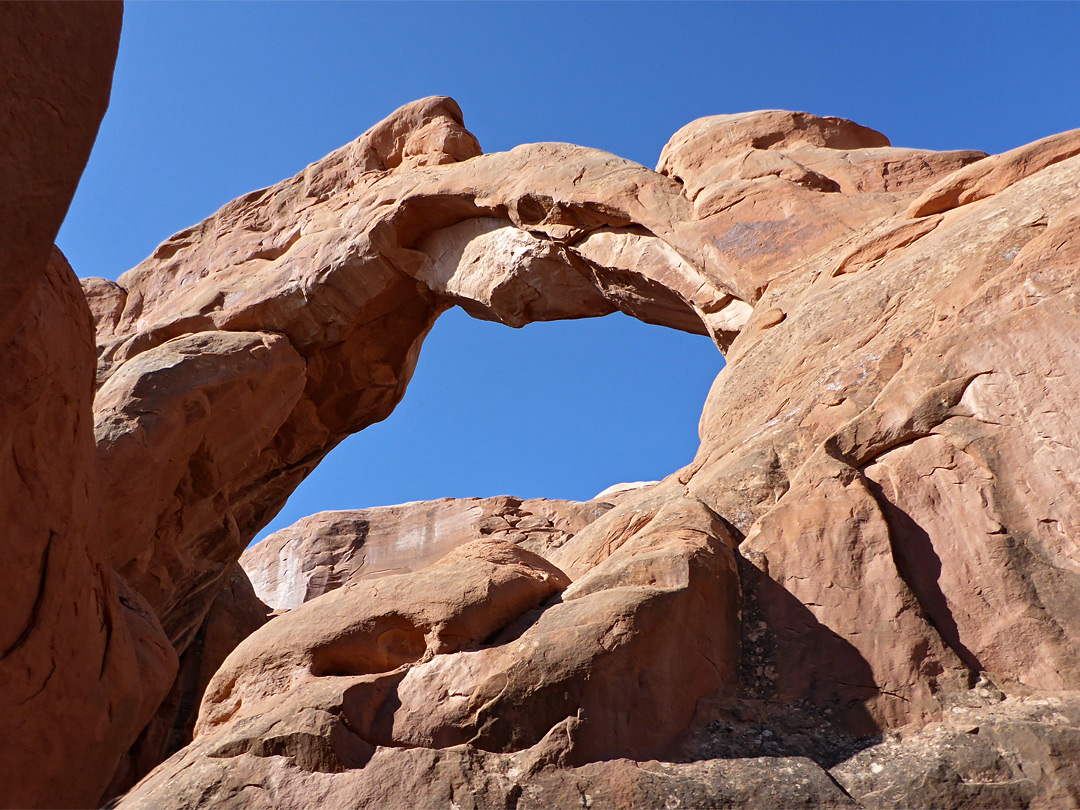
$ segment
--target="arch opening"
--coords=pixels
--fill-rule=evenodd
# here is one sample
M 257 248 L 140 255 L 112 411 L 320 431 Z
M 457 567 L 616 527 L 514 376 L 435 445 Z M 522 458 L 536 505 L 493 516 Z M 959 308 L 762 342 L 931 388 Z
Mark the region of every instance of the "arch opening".
M 271 534 L 319 511 L 361 509 L 424 500 L 505 495 L 585 501 L 618 482 L 661 479 L 691 461 L 698 446 L 697 424 L 705 397 L 724 360 L 708 338 L 675 330 L 657 328 L 618 313 L 608 317 L 534 324 L 516 331 L 474 319 L 456 307 L 442 315 L 426 340 L 406 395 L 387 419 L 352 435 L 332 451 L 293 493 L 274 519 L 252 541 L 251 546 Z

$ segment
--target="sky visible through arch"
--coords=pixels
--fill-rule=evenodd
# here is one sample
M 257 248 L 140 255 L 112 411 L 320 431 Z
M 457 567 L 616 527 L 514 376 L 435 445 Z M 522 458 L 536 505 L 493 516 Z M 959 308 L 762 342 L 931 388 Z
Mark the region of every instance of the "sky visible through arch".
M 109 111 L 58 242 L 79 275 L 115 278 L 150 254 L 158 243 L 250 190 L 276 183 L 355 137 L 404 103 L 433 94 L 453 96 L 486 153 L 536 141 L 563 141 L 599 148 L 653 167 L 672 132 L 699 116 L 777 107 L 847 117 L 886 133 L 896 146 L 999 152 L 1080 124 L 1080 3 L 320 3 L 203 3 L 129 2 Z M 340 445 L 295 494 L 269 529 L 279 528 L 315 511 L 369 506 L 445 496 L 496 495 L 585 499 L 617 481 L 660 478 L 690 461 L 697 447 L 697 416 L 723 360 L 708 340 L 638 323 L 620 314 L 590 321 L 535 324 L 520 330 L 474 321 L 455 309 L 438 321 L 423 350 L 410 390 L 394 415 Z

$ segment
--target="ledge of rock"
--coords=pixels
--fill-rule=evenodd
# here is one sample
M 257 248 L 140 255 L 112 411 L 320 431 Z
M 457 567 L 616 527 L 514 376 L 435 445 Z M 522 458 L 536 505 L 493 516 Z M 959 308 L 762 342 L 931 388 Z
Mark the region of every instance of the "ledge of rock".
M 318 513 L 272 535 L 245 551 L 239 559 L 261 600 L 275 610 L 288 610 L 348 583 L 419 570 L 435 562 L 464 543 L 483 537 L 508 541 L 541 555 L 561 546 L 579 530 L 613 507 L 611 502 L 600 500 L 584 502 L 497 497 L 484 499 L 445 499 L 361 510 Z

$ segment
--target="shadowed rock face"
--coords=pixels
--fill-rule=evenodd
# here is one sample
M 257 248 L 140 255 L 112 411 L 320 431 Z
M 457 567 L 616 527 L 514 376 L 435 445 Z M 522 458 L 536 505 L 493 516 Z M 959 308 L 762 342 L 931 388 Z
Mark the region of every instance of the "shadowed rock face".
M 53 243 L 88 157 L 108 100 L 121 23 L 120 5 L 85 3 L 77 4 L 5 4 L 0 7 L 0 343 L 0 547 L 4 601 L 0 616 L 0 805 L 7 807 L 83 807 L 96 801 L 121 756 L 156 709 L 176 672 L 176 656 L 151 608 L 113 570 L 102 538 L 91 407 L 94 373 L 94 332 L 86 302 L 70 265 Z
M 198 708 L 208 683 L 229 654 L 248 636 L 268 621 L 270 610 L 258 599 L 240 564 L 235 564 L 228 570 L 227 583 L 217 594 L 206 618 L 192 642 L 179 658 L 179 667 L 171 688 L 119 764 L 99 804 L 115 798 L 125 792 L 162 761 L 192 741 Z
M 3 648 L 5 724 L 24 745 L 2 749 L 4 803 L 87 805 L 123 789 L 192 729 L 191 704 L 205 690 L 193 739 L 120 800 L 123 807 L 579 806 L 703 805 L 914 806 L 923 801 L 1051 807 L 1080 797 L 1075 770 L 1075 697 L 1029 694 L 1078 689 L 1080 435 L 1070 418 L 1080 386 L 1077 288 L 1080 161 L 1073 132 L 998 156 L 892 148 L 883 135 L 848 121 L 777 110 L 697 120 L 672 136 L 656 172 L 594 149 L 544 143 L 484 156 L 452 99 L 418 100 L 294 177 L 239 199 L 168 241 L 117 282 L 85 279 L 81 296 L 63 257 L 48 251 L 104 108 L 120 15 L 116 9 L 12 7 L 5 59 L 54 63 L 39 97 L 73 105 L 65 127 L 13 113 L 16 171 L 40 171 L 45 195 L 13 205 L 36 229 L 13 232 L 11 302 L 1 321 L 5 378 L 5 544 L 14 563 Z M 404 394 L 423 340 L 438 315 L 452 305 L 510 326 L 623 311 L 645 321 L 710 336 L 728 358 L 703 411 L 697 458 L 663 481 L 594 502 L 446 501 L 311 518 L 246 555 L 253 573 L 292 610 L 243 638 L 266 618 L 235 561 L 308 472 L 344 437 L 386 417 Z M 54 162 L 26 140 L 38 128 Z M 90 321 L 97 334 L 96 387 Z

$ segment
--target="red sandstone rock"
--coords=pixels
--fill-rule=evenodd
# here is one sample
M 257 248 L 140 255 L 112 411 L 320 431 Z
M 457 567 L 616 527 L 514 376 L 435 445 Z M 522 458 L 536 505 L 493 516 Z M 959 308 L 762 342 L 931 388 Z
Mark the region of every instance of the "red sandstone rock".
M 705 238 L 717 251 L 718 281 L 742 300 L 755 305 L 765 288 L 797 266 L 861 241 L 859 231 L 895 217 L 898 202 L 967 164 L 985 157 L 981 152 L 939 152 L 892 148 L 884 135 L 850 121 L 782 111 L 768 111 L 702 118 L 678 130 L 662 151 L 657 171 L 680 182 L 693 206 L 694 219 L 686 224 L 698 239 Z
M 4 146 L 4 159 L 0 171 L 0 239 L 3 261 L 0 277 L 0 345 L 6 345 L 25 317 L 25 310 L 43 278 L 54 242 L 87 161 L 108 102 L 121 25 L 122 9 L 120 3 L 86 2 L 77 8 L 54 4 L 5 4 L 0 10 L 0 50 L 4 80 L 0 97 L 0 141 Z
M 291 609 L 345 584 L 424 569 L 464 543 L 483 537 L 508 541 L 542 555 L 562 545 L 575 533 L 612 507 L 607 501 L 576 502 L 538 499 L 523 500 L 506 496 L 493 498 L 445 499 L 361 510 L 318 513 L 272 535 L 244 552 L 239 559 L 261 599 L 273 609 Z
M 241 527 L 265 519 L 264 494 L 247 484 L 264 470 L 268 447 L 302 393 L 304 364 L 285 338 L 264 333 L 209 332 L 178 338 L 146 352 L 126 364 L 101 387 L 95 400 L 97 449 L 102 463 L 104 525 L 114 566 L 153 606 L 174 645 L 182 652 L 204 620 L 210 604 L 224 582 L 224 573 L 247 544 Z M 218 541 L 212 548 L 199 543 L 209 535 Z
M 413 808 L 422 796 L 429 806 L 553 808 L 589 807 L 616 810 L 668 806 L 761 808 L 905 808 L 980 807 L 1011 808 L 1072 806 L 1079 786 L 1073 763 L 1080 748 L 1080 702 L 1073 696 L 1018 699 L 959 709 L 920 733 L 875 744 L 829 771 L 803 756 L 728 757 L 685 763 L 641 762 L 619 759 L 568 768 L 549 754 L 555 734 L 530 749 L 512 754 L 495 754 L 463 745 L 439 749 L 375 749 L 363 767 L 336 773 L 302 770 L 291 758 L 244 753 L 218 758 L 198 756 L 194 749 L 182 753 L 123 803 L 123 807 L 168 810 L 198 805 L 216 807 L 303 808 L 316 796 L 323 807 Z
M 6 558 L 5 608 L 0 617 L 0 717 L 7 742 L 0 747 L 0 804 L 7 806 L 88 806 L 98 798 L 121 755 L 150 718 L 171 683 L 177 660 L 152 609 L 112 570 L 102 540 L 90 408 L 93 386 L 92 326 L 78 282 L 60 251 L 54 249 L 46 274 L 27 303 L 22 324 L 0 352 L 0 375 L 6 382 L 0 405 L 4 465 L 0 470 L 3 491 L 0 541 Z
M 195 743 L 170 762 L 187 762 L 195 751 L 215 757 L 280 755 L 303 773 L 349 773 L 366 767 L 379 746 L 407 750 L 443 748 L 468 742 L 482 751 L 526 751 L 536 767 L 546 762 L 590 762 L 626 754 L 641 757 L 663 749 L 688 726 L 700 697 L 732 683 L 738 640 L 727 633 L 739 600 L 732 542 L 714 515 L 699 505 L 678 505 L 651 520 L 643 531 L 613 540 L 613 554 L 553 603 L 539 603 L 569 582 L 564 575 L 535 555 L 504 541 L 480 541 L 462 546 L 434 566 L 420 572 L 345 585 L 278 618 L 238 647 L 212 681 L 202 707 Z M 123 802 L 137 805 L 146 790 L 165 783 L 154 773 Z
M 640 531 L 611 537 L 610 556 L 564 591 L 560 601 L 508 630 L 477 651 L 438 658 L 410 670 L 396 689 L 405 721 L 377 743 L 440 747 L 468 742 L 484 750 L 510 751 L 532 746 L 568 717 L 580 721 L 567 736 L 566 761 L 586 762 L 623 756 L 647 759 L 665 752 L 689 725 L 701 698 L 733 689 L 739 645 L 734 630 L 740 591 L 730 537 L 717 517 L 701 504 L 685 502 L 666 506 Z M 432 699 L 445 694 L 453 698 L 432 706 Z
M 758 808 L 768 810 L 779 807 L 854 808 L 859 806 L 837 786 L 826 771 L 807 758 L 720 760 L 678 764 L 618 759 L 576 767 L 560 767 L 546 758 L 548 738 L 533 748 L 511 754 L 497 754 L 461 745 L 438 749 L 374 749 L 364 767 L 339 773 L 304 771 L 289 758 L 246 753 L 219 758 L 197 757 L 193 751 L 184 752 L 148 781 L 144 789 L 125 798 L 123 808 L 163 810 L 194 806 L 272 808 L 300 808 L 308 806 L 313 796 L 326 808 L 375 807 L 402 810 L 419 806 L 481 808 L 515 806 L 532 810 L 587 807 L 620 810 L 669 806 Z
M 379 258 L 358 258 L 368 280 L 386 260 L 430 291 L 430 318 L 451 301 L 480 316 L 518 325 L 531 319 L 598 314 L 616 306 L 647 320 L 711 334 L 728 354 L 701 421 L 702 448 L 692 465 L 654 486 L 625 494 L 616 506 L 557 545 L 537 548 L 576 581 L 559 598 L 472 649 L 425 657 L 418 646 L 393 676 L 369 673 L 345 689 L 305 660 L 317 634 L 338 638 L 340 589 L 298 607 L 313 630 L 256 634 L 236 651 L 222 682 L 243 682 L 252 716 L 241 721 L 231 691 L 207 693 L 201 737 L 128 797 L 133 806 L 151 799 L 182 770 L 192 789 L 227 783 L 202 766 L 208 756 L 236 758 L 255 785 L 250 756 L 285 755 L 292 794 L 340 795 L 424 749 L 459 750 L 458 766 L 473 774 L 487 752 L 516 756 L 506 782 L 527 790 L 569 765 L 690 750 L 726 722 L 736 743 L 748 716 L 795 740 L 795 722 L 814 729 L 807 750 L 845 750 L 843 740 L 933 719 L 970 691 L 983 669 L 1007 688 L 1076 689 L 1076 564 L 1066 539 L 1077 518 L 1058 496 L 1078 488 L 1077 437 L 1060 417 L 1077 387 L 1075 269 L 1077 163 L 1064 152 L 1020 167 L 1012 158 L 893 149 L 879 134 L 842 120 L 786 113 L 758 113 L 697 121 L 673 137 L 660 162 L 668 181 L 585 150 L 544 145 L 375 179 L 366 198 L 338 184 L 343 200 L 318 202 L 339 221 L 367 229 Z M 135 289 L 103 354 L 119 375 L 150 345 L 179 329 L 272 328 L 287 335 L 310 368 L 322 349 L 310 325 L 322 291 L 308 288 L 314 311 L 283 309 L 275 292 L 260 300 L 228 283 L 228 267 L 280 261 L 286 254 L 226 249 L 238 204 L 178 239 L 124 280 Z M 969 183 L 983 165 L 995 180 L 963 208 L 912 222 L 904 214 L 927 188 Z M 164 303 L 190 256 L 226 258 L 211 293 L 185 292 L 176 315 Z M 313 556 L 276 570 L 327 570 L 326 582 L 355 576 L 336 544 L 318 547 L 313 521 L 298 528 Z M 351 267 L 340 249 L 356 236 L 343 234 L 303 255 Z M 338 295 L 332 317 L 346 319 L 376 297 Z M 373 222 L 361 201 L 398 213 L 394 221 Z M 242 205 L 291 194 L 301 176 Z M 423 524 L 454 523 L 460 502 Z M 300 661 L 286 678 L 266 657 Z M 373 644 L 379 633 L 364 630 L 355 643 Z M 451 109 L 434 99 L 420 108 Z
M 1057 385 L 1075 390 L 1075 366 L 1063 358 L 1076 354 L 1075 302 L 1063 286 L 1075 242 L 1075 161 L 1066 159 L 990 197 L 951 213 L 919 238 L 902 240 L 856 271 L 831 278 L 836 260 L 822 256 L 771 288 L 758 307 L 777 306 L 787 314 L 783 323 L 762 332 L 753 319 L 733 347 L 703 414 L 703 444 L 689 488 L 747 534 L 740 551 L 768 574 L 750 590 L 773 634 L 772 680 L 760 688 L 790 701 L 804 696 L 824 705 L 856 684 L 874 683 L 873 723 L 893 724 L 936 713 L 937 692 L 964 681 L 965 671 L 986 668 L 995 676 L 1041 689 L 1075 688 L 1076 624 L 1073 603 L 1056 595 L 1075 592 L 1077 572 L 1064 539 L 1075 519 L 1052 492 L 1071 493 L 1076 485 L 1071 462 L 1032 465 L 1022 461 L 1075 446 L 1076 438 L 1055 413 L 1068 408 Z M 986 408 L 1032 412 L 1033 427 L 982 412 Z M 1042 232 L 1050 225 L 1062 255 L 1049 260 Z M 988 605 L 1007 606 L 997 623 L 976 626 L 995 610 Z M 1021 255 L 1043 256 L 1038 270 Z M 951 468 L 956 487 L 941 481 Z M 891 232 L 891 223 L 869 232 Z
M 275 619 L 263 631 L 248 638 L 231 654 L 209 684 L 196 728 L 196 736 L 210 735 L 227 723 L 231 726 L 245 718 L 267 718 L 267 713 L 284 700 L 296 703 L 302 693 L 314 691 L 316 697 L 346 688 L 351 694 L 369 687 L 385 695 L 388 677 L 398 682 L 410 667 L 478 644 L 570 583 L 564 574 L 541 558 L 502 540 L 479 540 L 457 548 L 421 576 L 399 575 L 348 585 Z M 349 717 L 345 726 L 362 740 L 371 738 L 363 727 L 365 716 Z M 360 704 L 358 708 L 369 715 L 376 707 Z M 327 709 L 313 701 L 312 710 Z M 281 715 L 270 715 L 275 723 Z
M 409 105 L 359 139 L 279 185 L 228 204 L 212 218 L 168 240 L 145 262 L 119 279 L 119 288 L 88 281 L 99 315 L 99 393 L 95 404 L 100 459 L 114 499 L 106 510 L 117 564 L 154 606 L 178 651 L 182 652 L 202 620 L 226 567 L 318 461 L 345 436 L 387 416 L 405 391 L 422 340 L 439 313 L 456 302 L 475 314 L 517 326 L 538 319 L 599 315 L 620 308 L 647 320 L 729 338 L 750 310 L 660 238 L 664 234 L 683 249 L 706 253 L 709 246 L 683 227 L 690 209 L 677 184 L 642 167 L 601 152 L 568 145 L 535 145 L 481 157 L 452 100 L 434 97 Z M 268 347 L 267 357 L 246 359 L 245 347 L 218 345 L 243 335 Z M 202 386 L 197 380 L 209 367 L 237 369 Z M 120 505 L 133 502 L 146 504 L 134 514 Z M 147 429 L 160 432 L 143 444 Z
M 162 761 L 191 742 L 200 703 L 210 680 L 225 660 L 240 643 L 268 621 L 270 610 L 258 599 L 240 564 L 234 564 L 229 570 L 226 584 L 218 593 L 206 618 L 192 642 L 180 658 L 178 671 L 171 689 L 120 764 L 99 804 L 103 804 L 125 792 Z
M 908 217 L 915 218 L 943 212 L 999 193 L 1015 183 L 1052 165 L 1080 154 L 1080 130 L 1073 130 L 1045 138 L 967 167 L 944 178 L 926 190 L 908 209 Z
M 6 4 L 0 8 L 0 136 L 4 157 L 0 170 L 0 381 L 0 552 L 4 561 L 4 607 L 0 614 L 0 806 L 86 807 L 97 800 L 118 760 L 156 709 L 176 669 L 176 657 L 151 609 L 112 569 L 102 540 L 91 412 L 94 372 L 94 332 L 84 296 L 67 261 L 52 245 L 84 166 L 106 105 L 122 20 L 119 4 Z
M 835 773 L 862 801 L 911 799 L 910 759 L 1011 787 L 926 794 L 1014 802 L 1074 800 L 1077 782 L 1015 729 L 1056 719 L 984 705 L 991 679 L 1008 692 L 1079 689 L 1078 434 L 1067 419 L 1080 389 L 1078 296 L 1080 155 L 1071 132 L 996 157 L 892 148 L 881 134 L 844 120 L 773 111 L 703 119 L 680 130 L 664 150 L 658 173 L 592 149 L 544 143 L 485 157 L 449 98 L 417 101 L 291 179 L 244 197 L 171 239 L 116 284 L 87 279 L 81 294 L 61 257 L 44 262 L 104 107 L 118 17 L 97 16 L 83 39 L 75 33 L 86 11 L 24 7 L 5 12 L 18 83 L 75 110 L 64 128 L 35 110 L 13 110 L 11 181 L 49 193 L 13 203 L 11 307 L 0 321 L 5 379 L 16 381 L 0 405 L 7 426 L 6 535 L 13 576 L 3 657 L 6 737 L 27 743 L 0 751 L 7 804 L 92 803 L 141 727 L 144 734 L 112 781 L 116 791 L 151 764 L 216 662 L 238 642 L 206 689 L 195 740 L 133 789 L 124 806 L 253 806 L 272 790 L 276 806 L 575 801 L 591 789 L 605 802 L 726 800 L 716 774 L 755 779 L 760 770 L 640 763 L 656 755 L 698 759 L 740 752 L 754 726 L 759 753 L 849 757 L 861 736 L 937 722 L 951 707 L 977 705 L 1005 725 L 976 746 L 928 733 L 926 750 L 887 752 L 898 765 L 876 782 L 853 766 Z M 319 518 L 297 528 L 314 557 L 263 562 L 268 583 L 316 572 L 284 594 L 310 600 L 239 642 L 263 617 L 245 589 L 231 620 L 220 595 L 242 548 L 337 441 L 388 415 L 404 393 L 423 339 L 440 312 L 453 305 L 508 326 L 622 310 L 643 320 L 712 336 L 729 361 L 706 402 L 697 459 L 659 484 L 626 492 L 601 517 L 534 502 L 475 517 L 467 500 L 378 511 L 395 576 L 343 559 L 355 539 L 318 547 Z M 811 765 L 787 764 L 822 806 L 851 799 Z M 449 529 L 419 556 L 405 558 L 409 524 Z M 97 333 L 96 461 L 90 447 L 91 317 Z M 27 65 L 46 57 L 74 63 L 36 78 Z M 485 529 L 518 542 L 460 540 Z M 162 705 L 180 650 L 186 669 Z M 62 55 L 37 53 L 52 42 L 71 45 Z M 1027 761 L 1022 779 L 1002 752 Z M 199 648 L 224 623 L 210 654 Z

